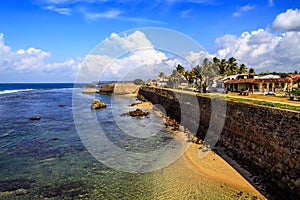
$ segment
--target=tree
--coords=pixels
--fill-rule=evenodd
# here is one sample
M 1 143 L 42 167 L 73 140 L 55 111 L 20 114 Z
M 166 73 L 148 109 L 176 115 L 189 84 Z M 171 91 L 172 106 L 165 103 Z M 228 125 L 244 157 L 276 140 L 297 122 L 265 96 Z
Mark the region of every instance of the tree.
M 255 68 L 250 68 L 249 71 L 250 74 L 255 74 L 256 73 L 254 69 Z
M 185 69 L 182 65 L 178 64 L 176 68 L 176 71 L 181 74 L 184 75 L 185 73 Z
M 238 73 L 240 74 L 245 73 L 247 72 L 247 68 L 245 64 L 241 64 L 238 69 Z
M 219 70 L 220 75 L 225 75 L 226 73 L 227 66 L 227 62 L 226 59 L 222 59 L 220 63 Z
M 215 57 L 213 59 L 213 63 L 216 68 L 220 71 L 219 68 L 220 70 L 220 66 L 221 62 L 219 58 Z
M 182 74 L 180 74 L 177 70 L 173 70 L 172 73 L 169 78 L 168 85 L 170 85 L 170 86 L 175 88 L 176 87 L 178 86 L 181 80 Z
M 160 72 L 158 76 L 160 78 L 164 78 L 165 76 L 164 72 Z
M 237 65 L 238 67 L 236 59 L 234 57 L 230 57 L 228 60 L 227 65 L 228 63 L 227 70 L 231 75 L 236 73 L 237 71 Z
M 136 85 L 142 85 L 144 83 L 142 79 L 136 79 L 132 82 Z

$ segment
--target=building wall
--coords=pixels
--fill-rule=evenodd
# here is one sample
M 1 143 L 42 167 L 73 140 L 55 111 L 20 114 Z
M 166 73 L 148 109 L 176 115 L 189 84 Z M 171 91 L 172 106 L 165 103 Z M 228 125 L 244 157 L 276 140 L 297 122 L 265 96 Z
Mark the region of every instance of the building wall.
M 300 195 L 300 130 L 300 113 L 240 103 L 230 102 L 226 102 L 226 110 L 225 123 L 221 132 L 221 135 L 218 140 L 218 146 L 224 148 L 226 153 L 241 165 L 248 169 L 251 173 L 260 177 L 266 185 L 268 192 L 274 194 L 270 199 L 297 199 Z M 167 114 L 189 129 L 199 137 L 205 139 L 211 120 L 212 114 L 216 109 L 212 109 L 212 101 L 218 101 L 223 102 L 223 100 L 215 100 L 205 97 L 196 96 L 192 94 L 187 94 L 156 88 L 142 87 L 139 92 L 143 96 L 155 104 L 159 104 L 165 109 Z M 218 106 L 218 103 L 214 103 L 213 106 Z

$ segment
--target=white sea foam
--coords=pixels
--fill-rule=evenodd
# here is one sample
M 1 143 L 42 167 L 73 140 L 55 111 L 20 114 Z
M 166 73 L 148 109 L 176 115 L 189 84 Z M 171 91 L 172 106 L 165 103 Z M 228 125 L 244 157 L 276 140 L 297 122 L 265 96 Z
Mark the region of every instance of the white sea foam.
M 16 90 L 8 90 L 0 91 L 0 94 L 6 94 L 20 92 L 24 92 L 34 90 L 32 89 L 18 89 Z

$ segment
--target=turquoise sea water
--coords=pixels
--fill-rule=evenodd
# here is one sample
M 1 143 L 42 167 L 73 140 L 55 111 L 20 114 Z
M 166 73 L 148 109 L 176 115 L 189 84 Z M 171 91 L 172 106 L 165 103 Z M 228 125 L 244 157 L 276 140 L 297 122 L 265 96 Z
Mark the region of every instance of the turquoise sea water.
M 141 174 L 123 172 L 108 167 L 97 160 L 89 153 L 82 143 L 75 127 L 72 110 L 72 84 L 0 84 L 0 91 L 0 169 L 0 198 L 16 199 L 33 198 L 89 198 L 112 199 L 123 198 L 127 199 L 138 198 L 151 198 L 151 190 L 148 182 L 141 178 Z M 121 148 L 150 151 L 158 145 L 164 145 L 171 138 L 171 134 L 166 130 L 157 135 L 150 140 L 137 142 L 133 137 L 126 137 L 112 119 L 111 106 L 112 96 L 95 96 L 108 104 L 108 108 L 96 112 L 90 109 L 90 104 L 83 105 L 83 113 L 95 112 L 111 141 Z M 127 106 L 128 97 L 114 102 L 115 108 L 121 108 L 125 111 L 131 109 Z M 156 116 L 152 114 L 152 118 L 136 119 L 138 123 L 144 123 Z M 42 120 L 34 121 L 28 119 L 35 116 L 40 116 Z M 125 123 L 131 118 L 124 116 Z M 92 100 L 94 96 L 86 96 Z
M 133 98 L 95 95 L 82 94 L 80 89 L 73 88 L 73 84 L 0 84 L 0 199 L 134 199 L 238 199 L 243 197 L 238 189 L 230 188 L 225 185 L 203 177 L 185 166 L 182 159 L 172 162 L 166 167 L 149 172 L 133 173 L 127 172 L 140 161 L 136 159 L 130 160 L 126 163 L 121 158 L 119 165 L 125 166 L 127 170 L 120 170 L 112 165 L 103 163 L 108 162 L 113 158 L 113 164 L 118 163 L 116 159 L 123 155 L 112 156 L 109 148 L 97 148 L 99 156 L 106 162 L 99 162 L 87 149 L 82 140 L 84 136 L 76 131 L 83 127 L 84 135 L 94 132 L 95 124 L 90 124 L 89 117 L 95 116 L 105 135 L 112 144 L 125 152 L 142 153 L 151 153 L 158 149 L 177 148 L 174 144 L 173 136 L 163 125 L 162 119 L 151 110 L 148 118 L 135 119 L 128 116 L 120 116 L 124 112 L 134 109 L 127 105 L 137 101 Z M 107 104 L 107 108 L 97 111 L 90 110 L 90 104 L 94 98 L 100 99 Z M 159 163 L 163 163 L 170 158 L 168 154 L 155 161 Z M 73 93 L 80 97 L 76 105 L 72 104 Z M 40 116 L 41 120 L 28 120 L 35 116 Z M 145 157 L 146 167 L 152 163 L 147 163 L 151 158 Z M 81 112 L 74 115 L 74 107 Z M 74 120 L 78 116 L 82 121 Z M 102 142 L 97 145 L 107 145 Z

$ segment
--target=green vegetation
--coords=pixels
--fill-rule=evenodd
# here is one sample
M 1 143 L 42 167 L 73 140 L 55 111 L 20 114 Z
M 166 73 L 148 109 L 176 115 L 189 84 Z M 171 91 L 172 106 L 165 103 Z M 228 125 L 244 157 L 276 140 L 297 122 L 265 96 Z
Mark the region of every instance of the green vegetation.
M 241 103 L 245 103 L 262 106 L 270 107 L 280 109 L 285 109 L 300 112 L 300 106 L 296 106 L 288 104 L 276 102 L 272 102 L 263 100 L 259 100 L 242 98 L 228 97 L 227 95 L 226 100 L 228 101 Z M 214 98 L 223 99 L 225 100 L 225 96 L 224 95 L 220 95 L 202 94 L 197 94 L 198 96 L 202 96 Z
M 297 88 L 293 90 L 288 93 L 289 96 L 300 96 L 300 88 Z
M 221 76 L 237 74 L 240 74 L 248 72 L 247 66 L 243 63 L 239 65 L 234 57 L 229 58 L 228 60 L 224 59 L 220 59 L 216 57 L 214 57 L 211 61 L 207 58 L 204 59 L 201 65 L 198 64 L 198 65 L 194 67 L 190 70 L 185 70 L 185 69 L 182 65 L 178 64 L 176 68 L 169 77 L 170 79 L 170 84 L 168 85 L 174 86 L 178 85 L 182 80 L 180 79 L 184 78 L 189 84 L 193 86 L 193 84 L 196 80 L 200 81 L 196 84 L 205 88 L 209 83 L 210 79 L 214 77 Z M 254 69 L 252 68 L 251 67 L 249 73 L 255 73 Z M 160 73 L 158 77 L 162 77 Z
M 136 85 L 143 85 L 143 83 L 144 83 L 142 79 L 136 79 L 132 82 Z

